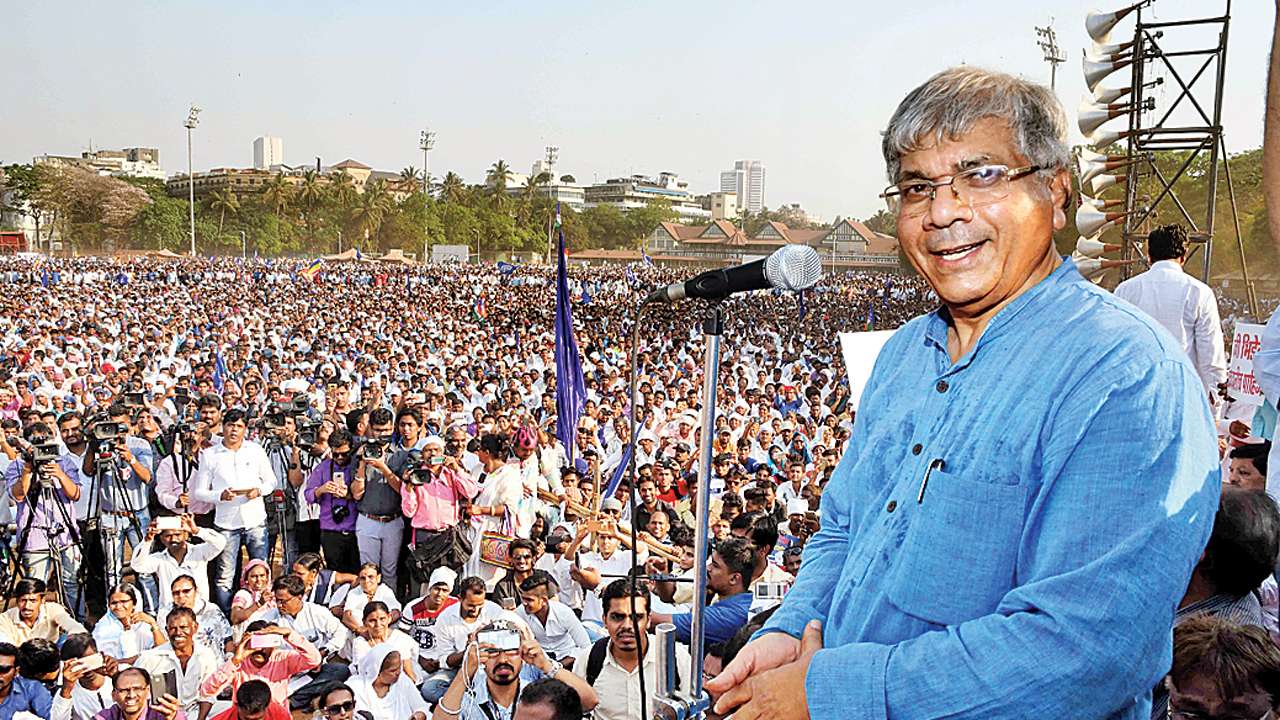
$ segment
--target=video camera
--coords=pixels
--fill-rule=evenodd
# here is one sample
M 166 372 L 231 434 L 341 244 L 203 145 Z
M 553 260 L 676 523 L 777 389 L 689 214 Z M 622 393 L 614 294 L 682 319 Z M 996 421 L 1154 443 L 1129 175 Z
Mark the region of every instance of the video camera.
M 122 393 L 122 404 L 126 407 L 131 408 L 141 408 L 145 406 L 145 401 L 144 392 L 131 390 Z
M 316 445 L 318 441 L 318 434 L 321 426 L 321 422 L 303 415 L 296 418 L 297 437 L 296 442 L 297 446 L 302 449 L 308 450 Z
M 438 467 L 444 463 L 444 457 L 424 457 L 419 449 L 414 449 L 409 451 L 406 464 L 406 468 L 408 472 L 404 473 L 404 481 L 412 485 L 424 485 L 430 482 L 433 476 L 432 469 Z
M 388 437 L 371 437 L 362 444 L 360 450 L 361 457 L 365 459 L 384 459 L 386 455 L 390 440 Z
M 105 443 L 117 441 L 129 435 L 130 429 L 126 423 L 117 422 L 108 420 L 101 420 L 92 424 L 90 430 L 90 437 L 100 443 Z

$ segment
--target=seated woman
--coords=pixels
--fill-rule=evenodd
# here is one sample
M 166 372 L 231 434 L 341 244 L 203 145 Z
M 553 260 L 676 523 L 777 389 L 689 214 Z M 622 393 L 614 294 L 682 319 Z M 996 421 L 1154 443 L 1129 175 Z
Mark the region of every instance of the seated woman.
M 417 685 L 418 680 L 416 670 L 420 646 L 405 633 L 391 627 L 391 617 L 388 607 L 382 601 L 374 600 L 365 605 L 363 613 L 364 635 L 353 635 L 350 657 L 353 664 L 358 665 L 365 655 L 374 647 L 388 642 L 399 652 L 405 674 Z
M 94 628 L 93 637 L 100 652 L 117 659 L 123 663 L 133 663 L 141 652 L 166 643 L 167 639 L 155 618 L 137 609 L 141 602 L 141 592 L 130 583 L 122 583 L 112 588 L 108 594 L 108 613 L 101 618 Z
M 368 712 L 375 718 L 392 718 L 410 720 L 426 720 L 429 712 L 428 705 L 412 682 L 403 674 L 400 654 L 391 644 L 385 642 L 372 648 L 357 665 L 357 671 L 348 682 L 355 696 L 356 710 Z
M 357 586 L 348 593 L 343 606 L 342 623 L 355 634 L 363 636 L 365 629 L 362 620 L 365 606 L 370 602 L 376 600 L 383 602 L 389 610 L 392 624 L 396 623 L 401 615 L 400 606 L 392 589 L 383 584 L 380 569 L 378 563 L 365 563 L 360 567 L 357 577 Z
M 251 619 L 261 610 L 274 607 L 275 601 L 271 586 L 272 579 L 270 568 L 265 561 L 255 559 L 249 561 L 242 570 L 241 587 L 233 597 L 230 608 L 230 623 L 238 628 Z

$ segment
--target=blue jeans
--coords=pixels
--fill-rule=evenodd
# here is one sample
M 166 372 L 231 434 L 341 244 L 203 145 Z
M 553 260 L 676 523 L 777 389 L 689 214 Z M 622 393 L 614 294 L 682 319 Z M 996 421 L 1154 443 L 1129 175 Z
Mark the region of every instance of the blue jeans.
M 437 704 L 447 691 L 459 669 L 443 667 L 441 669 L 425 678 L 420 688 L 420 692 L 424 700 L 433 706 Z
M 215 601 L 224 612 L 228 612 L 236 585 L 236 572 L 242 544 L 246 549 L 250 558 L 266 561 L 268 557 L 268 533 L 265 524 L 256 527 L 233 529 L 214 528 L 226 536 L 227 544 L 224 550 L 214 561 L 215 585 L 212 590 Z
M 120 582 L 125 562 L 124 550 L 127 541 L 132 553 L 139 555 L 149 553 L 149 544 L 145 539 L 145 533 L 151 521 L 148 510 L 144 508 L 133 515 L 137 526 L 127 518 L 115 517 L 105 518 L 101 528 L 103 548 L 107 558 L 106 583 L 108 591 Z M 155 613 L 158 596 L 154 576 L 150 575 L 139 575 L 140 589 L 145 595 L 146 610 Z
M 23 574 L 27 576 L 47 580 L 52 569 L 53 555 L 56 553 L 61 564 L 61 575 L 60 580 L 65 607 L 75 615 L 79 607 L 80 589 L 77 577 L 81 562 L 81 553 L 77 546 L 70 545 L 60 550 L 30 550 L 23 552 L 20 558 Z M 51 588 L 54 583 L 49 582 Z

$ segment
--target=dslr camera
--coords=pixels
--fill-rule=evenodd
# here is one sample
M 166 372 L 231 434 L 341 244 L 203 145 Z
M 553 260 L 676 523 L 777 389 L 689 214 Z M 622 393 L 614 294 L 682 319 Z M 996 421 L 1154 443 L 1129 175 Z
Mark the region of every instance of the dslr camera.
M 384 437 L 374 437 L 369 439 L 361 446 L 360 453 L 362 458 L 367 459 L 385 459 L 389 443 L 389 439 Z

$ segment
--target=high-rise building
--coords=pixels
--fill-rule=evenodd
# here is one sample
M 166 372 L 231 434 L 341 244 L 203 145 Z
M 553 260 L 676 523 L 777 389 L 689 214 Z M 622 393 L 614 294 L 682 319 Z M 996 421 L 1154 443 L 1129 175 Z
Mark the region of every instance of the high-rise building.
M 260 136 L 253 142 L 253 168 L 265 171 L 275 165 L 283 164 L 282 138 L 267 136 Z
M 725 192 L 736 193 L 739 207 L 753 213 L 761 211 L 765 206 L 765 168 L 763 162 L 756 160 L 740 160 L 735 162 L 733 169 L 722 172 L 720 178 L 720 191 Z

